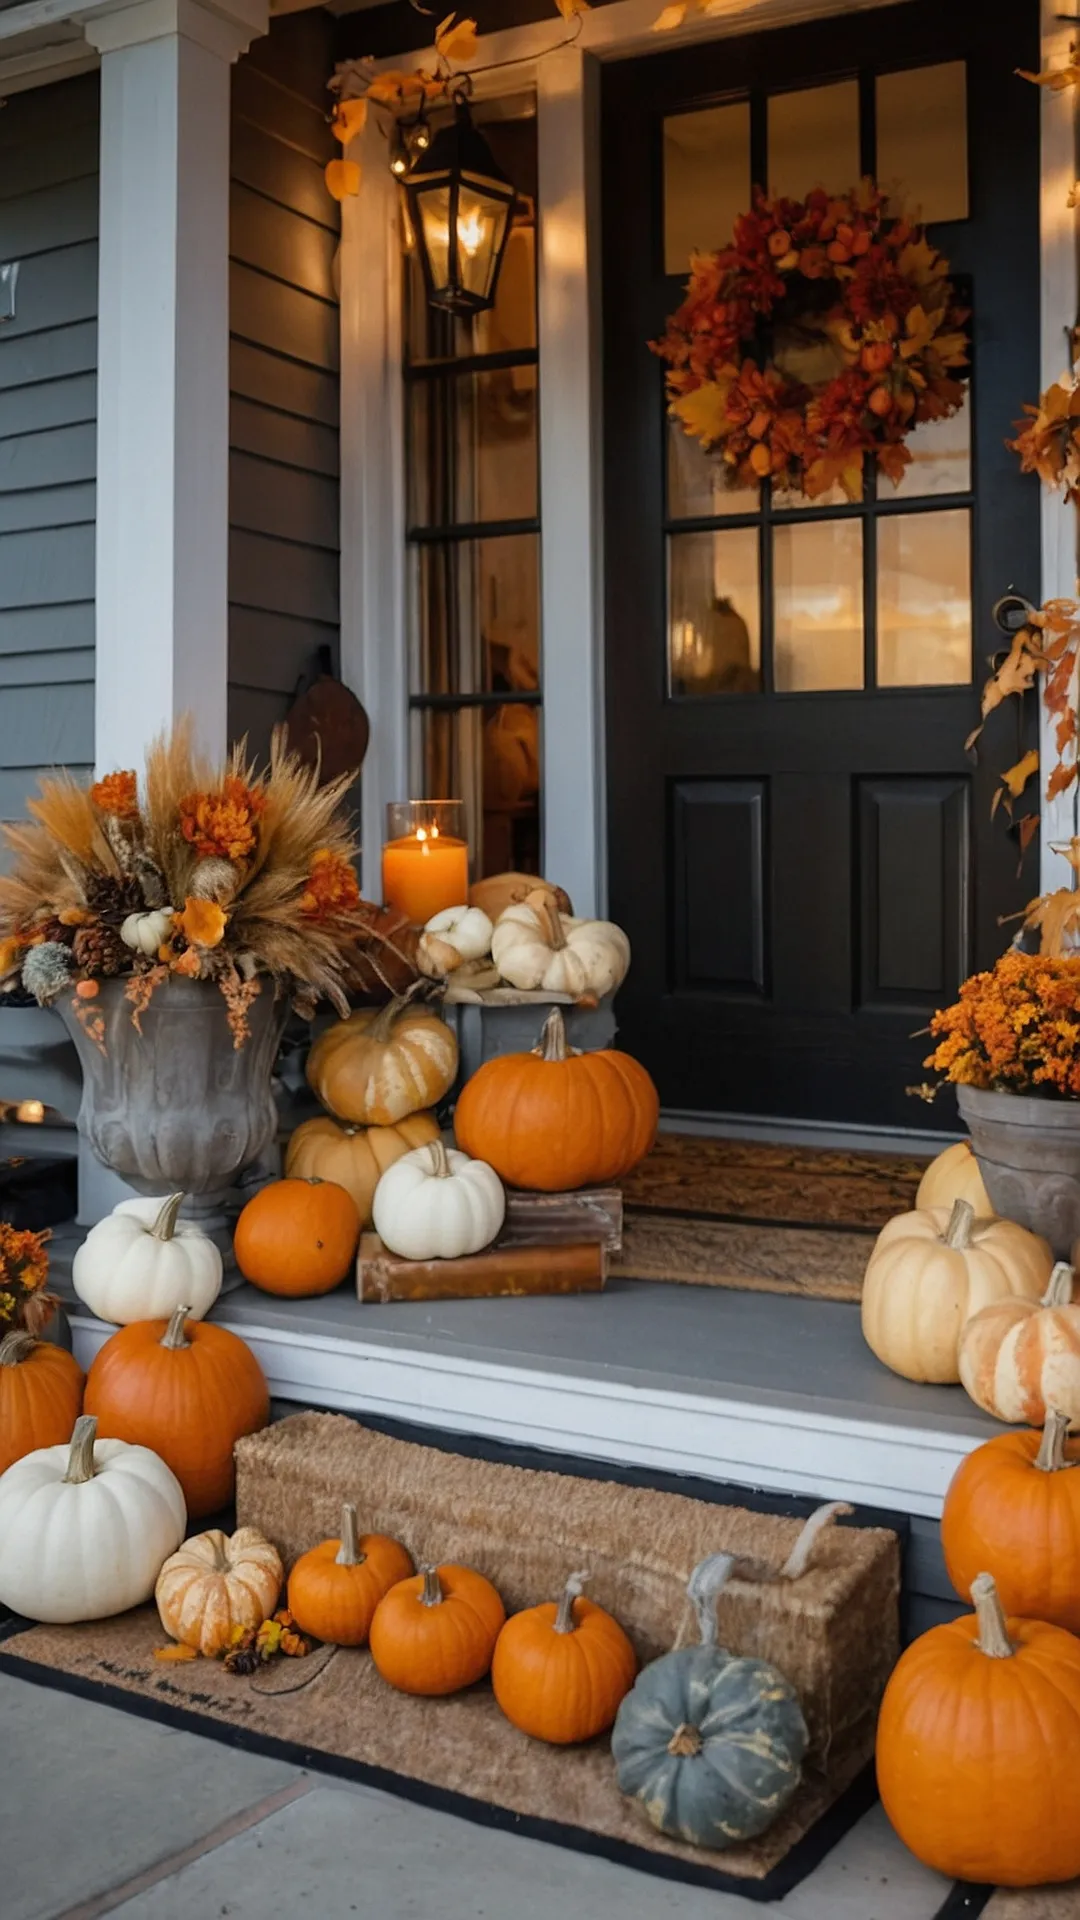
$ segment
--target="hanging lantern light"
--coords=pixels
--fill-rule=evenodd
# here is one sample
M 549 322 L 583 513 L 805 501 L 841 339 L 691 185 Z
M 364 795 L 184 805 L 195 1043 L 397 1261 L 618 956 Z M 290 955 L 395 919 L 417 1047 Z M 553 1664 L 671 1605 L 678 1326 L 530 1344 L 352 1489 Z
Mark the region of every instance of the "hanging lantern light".
M 499 166 L 486 140 L 474 125 L 465 91 L 454 92 L 454 121 L 433 135 L 428 149 L 417 153 L 403 181 L 429 303 L 457 314 L 470 315 L 492 307 L 511 224 L 516 191 Z

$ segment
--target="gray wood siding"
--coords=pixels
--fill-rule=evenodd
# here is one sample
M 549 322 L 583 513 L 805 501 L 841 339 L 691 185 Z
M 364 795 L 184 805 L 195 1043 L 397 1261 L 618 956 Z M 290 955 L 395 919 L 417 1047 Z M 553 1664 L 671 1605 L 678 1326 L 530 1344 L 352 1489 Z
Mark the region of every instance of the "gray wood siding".
M 298 679 L 321 645 L 329 644 L 336 665 L 339 639 L 338 369 L 339 329 L 332 270 L 340 232 L 337 206 L 326 193 L 321 170 L 337 150 L 326 123 L 333 58 L 333 23 L 327 13 L 312 11 L 279 18 L 234 69 L 231 156 L 230 561 L 229 728 L 232 739 L 247 734 L 253 752 L 265 753 L 272 727 L 286 712 Z
M 15 320 L 0 327 L 0 819 L 20 818 L 41 770 L 63 762 L 79 773 L 92 765 L 94 694 L 94 567 L 99 91 L 96 74 L 13 96 L 0 115 L 0 262 L 19 261 Z

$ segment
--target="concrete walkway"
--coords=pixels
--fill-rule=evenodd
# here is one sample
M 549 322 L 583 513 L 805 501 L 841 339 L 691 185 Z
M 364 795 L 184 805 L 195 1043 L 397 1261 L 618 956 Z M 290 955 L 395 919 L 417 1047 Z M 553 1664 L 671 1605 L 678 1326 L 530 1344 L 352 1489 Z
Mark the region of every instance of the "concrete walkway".
M 946 1883 L 919 1867 L 893 1837 L 879 1809 L 874 1809 L 785 1901 L 768 1906 L 667 1882 L 551 1846 L 486 1829 L 378 1792 L 253 1756 L 89 1702 L 0 1675 L 0 1912 L 5 1920 L 196 1920 L 350 1920 L 564 1920 L 769 1920 L 932 1920 L 948 1891 Z

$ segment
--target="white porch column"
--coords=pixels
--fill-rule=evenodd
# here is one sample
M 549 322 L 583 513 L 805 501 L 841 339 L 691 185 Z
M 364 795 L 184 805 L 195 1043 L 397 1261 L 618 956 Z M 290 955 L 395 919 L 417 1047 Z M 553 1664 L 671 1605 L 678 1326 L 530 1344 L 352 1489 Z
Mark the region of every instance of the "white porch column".
M 102 53 L 97 490 L 96 683 L 95 757 L 99 772 L 140 764 L 147 739 L 183 712 L 193 713 L 200 747 L 217 757 L 226 749 L 228 514 L 228 255 L 230 64 L 267 27 L 268 0 L 137 0 L 137 4 L 86 22 L 86 36 Z

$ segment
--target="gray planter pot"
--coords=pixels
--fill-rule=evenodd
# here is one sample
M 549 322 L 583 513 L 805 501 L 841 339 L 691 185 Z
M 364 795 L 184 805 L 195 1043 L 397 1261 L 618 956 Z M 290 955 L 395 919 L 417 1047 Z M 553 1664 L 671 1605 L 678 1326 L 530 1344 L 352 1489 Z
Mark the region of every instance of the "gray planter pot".
M 105 1018 L 104 1051 L 75 1017 L 75 996 L 64 994 L 56 1004 L 84 1068 L 78 1127 L 97 1159 L 143 1194 L 156 1195 L 181 1190 L 189 1196 L 182 1213 L 215 1237 L 224 1254 L 232 1255 L 225 1201 L 242 1174 L 270 1151 L 277 1129 L 277 1111 L 270 1081 L 288 1008 L 285 999 L 275 1000 L 268 981 L 249 1011 L 250 1038 L 236 1051 L 223 998 L 213 983 L 172 978 L 162 984 L 141 1016 L 141 1034 L 134 1027 L 122 980 L 105 981 L 91 1006 Z
M 561 1004 L 569 1044 L 586 1052 L 613 1046 L 617 1032 L 612 996 L 605 997 L 594 1009 L 537 997 L 533 1002 L 511 1004 L 463 1002 L 445 1002 L 438 1011 L 457 1036 L 460 1057 L 457 1083 L 458 1089 L 488 1060 L 508 1053 L 529 1051 L 538 1044 L 545 1019 L 554 1004 Z
M 1071 1259 L 1073 1246 L 1080 1236 L 1080 1100 L 1059 1101 L 960 1086 L 956 1089 L 960 1111 L 969 1129 L 973 1147 L 991 1203 L 997 1213 L 1047 1238 L 1057 1259 Z

